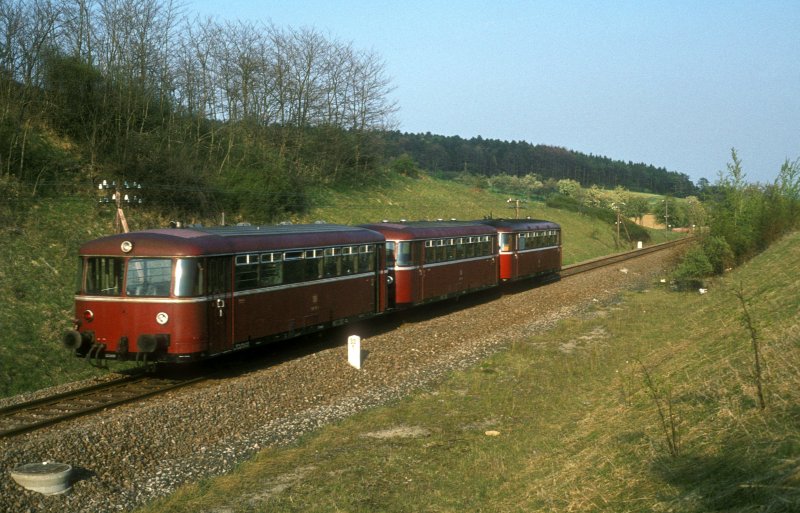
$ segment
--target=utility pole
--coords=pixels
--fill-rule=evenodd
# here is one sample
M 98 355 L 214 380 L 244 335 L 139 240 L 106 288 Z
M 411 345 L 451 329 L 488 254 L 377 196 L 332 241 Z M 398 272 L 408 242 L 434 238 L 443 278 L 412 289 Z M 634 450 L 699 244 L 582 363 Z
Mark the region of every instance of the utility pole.
M 624 206 L 626 203 L 612 203 L 611 205 L 613 210 L 616 212 L 616 244 L 618 248 L 620 245 L 620 236 L 621 214 L 621 210 L 620 205 Z M 625 228 L 626 232 L 627 234 L 627 228 Z
M 667 237 L 669 225 L 668 203 L 668 199 L 665 198 L 663 201 L 665 205 L 665 238 Z
M 110 183 L 106 180 L 102 180 L 98 186 L 98 190 L 103 191 L 114 190 L 110 197 L 107 195 L 99 199 L 99 203 L 106 204 L 113 202 L 116 208 L 114 223 L 115 230 L 119 233 L 128 233 L 130 230 L 122 206 L 123 203 L 137 205 L 143 202 L 140 192 L 142 185 L 136 182 L 129 184 L 127 181 L 121 182 L 125 191 L 131 189 L 139 191 L 138 193 L 129 192 L 122 192 L 114 179 Z
M 518 219 L 520 218 L 520 212 L 519 212 L 522 207 L 521 208 L 521 203 L 525 203 L 526 201 L 527 200 L 515 199 L 509 198 L 506 202 L 510 204 L 513 203 L 515 207 L 509 207 L 515 209 L 515 218 Z

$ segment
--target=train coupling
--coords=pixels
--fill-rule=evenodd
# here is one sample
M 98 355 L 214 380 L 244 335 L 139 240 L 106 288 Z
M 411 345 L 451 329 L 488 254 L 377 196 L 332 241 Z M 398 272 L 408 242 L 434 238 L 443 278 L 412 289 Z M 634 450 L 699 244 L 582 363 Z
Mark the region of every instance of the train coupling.
M 79 355 L 84 355 L 91 349 L 95 342 L 94 332 L 90 331 L 79 332 L 76 328 L 65 332 L 62 337 L 62 343 L 66 349 L 75 351 Z
M 106 368 L 107 364 L 105 358 L 105 353 L 106 345 L 101 343 L 93 343 L 92 346 L 86 354 L 86 360 L 93 366 L 100 368 Z

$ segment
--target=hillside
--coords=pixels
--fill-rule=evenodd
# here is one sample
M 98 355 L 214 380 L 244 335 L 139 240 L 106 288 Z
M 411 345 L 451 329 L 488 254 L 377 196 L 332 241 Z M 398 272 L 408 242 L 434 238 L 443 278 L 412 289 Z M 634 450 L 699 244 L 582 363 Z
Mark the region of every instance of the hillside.
M 8 298 L 0 310 L 0 362 L 0 397 L 104 373 L 69 355 L 60 347 L 61 333 L 70 326 L 73 317 L 72 300 L 77 249 L 82 242 L 113 232 L 114 210 L 98 203 L 94 194 L 76 194 L 70 196 L 25 202 L 25 208 L 15 210 L 13 223 L 0 231 L 0 294 Z M 293 222 L 311 222 L 322 220 L 332 223 L 353 224 L 404 218 L 412 220 L 445 218 L 476 219 L 490 214 L 496 217 L 511 217 L 514 212 L 502 196 L 449 181 L 423 176 L 419 179 L 397 176 L 386 183 L 357 189 L 326 189 L 318 191 L 314 202 L 316 206 L 306 215 L 293 218 Z M 617 251 L 613 227 L 597 219 L 550 208 L 534 201 L 520 215 L 552 220 L 561 224 L 564 234 L 564 263 L 570 263 Z M 145 209 L 127 209 L 126 214 L 132 230 L 166 226 L 170 220 Z M 183 220 L 211 225 L 220 220 L 193 218 Z M 663 240 L 663 232 L 654 234 L 655 241 Z

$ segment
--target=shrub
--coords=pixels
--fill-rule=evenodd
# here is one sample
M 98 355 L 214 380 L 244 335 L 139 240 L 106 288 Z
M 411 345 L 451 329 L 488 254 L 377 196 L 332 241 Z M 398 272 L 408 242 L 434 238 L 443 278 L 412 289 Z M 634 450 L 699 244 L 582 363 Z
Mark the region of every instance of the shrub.
M 678 289 L 683 290 L 697 289 L 703 286 L 703 279 L 712 274 L 713 267 L 702 246 L 695 246 L 689 250 L 673 272 L 672 278 Z
M 733 251 L 724 237 L 718 236 L 711 236 L 705 238 L 702 244 L 702 249 L 712 269 L 709 273 L 722 274 L 728 268 L 732 267 L 735 262 L 735 256 Z

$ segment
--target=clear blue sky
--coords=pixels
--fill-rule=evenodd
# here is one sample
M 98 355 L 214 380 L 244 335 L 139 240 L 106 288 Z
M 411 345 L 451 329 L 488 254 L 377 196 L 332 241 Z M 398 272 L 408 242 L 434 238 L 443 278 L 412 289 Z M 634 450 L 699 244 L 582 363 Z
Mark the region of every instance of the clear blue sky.
M 401 108 L 397 115 L 401 131 L 513 140 L 552 145 L 626 161 L 643 162 L 688 174 L 696 182 L 703 176 L 713 183 L 730 160 L 730 148 L 736 147 L 749 182 L 773 182 L 784 160 L 800 158 L 800 0 L 725 1 L 623 1 L 321 0 L 186 0 L 186 11 L 206 18 L 271 22 L 282 28 L 314 28 L 330 39 L 353 43 L 356 48 L 374 51 L 385 60 L 387 74 L 396 88 L 392 96 Z

